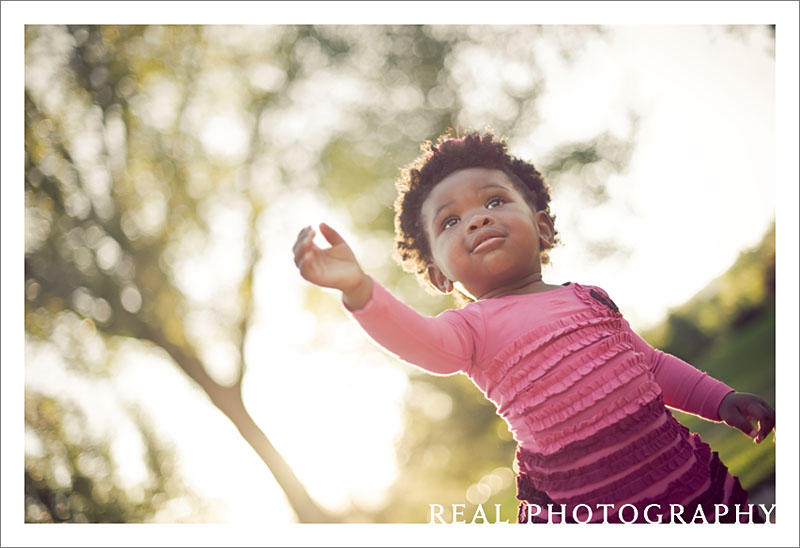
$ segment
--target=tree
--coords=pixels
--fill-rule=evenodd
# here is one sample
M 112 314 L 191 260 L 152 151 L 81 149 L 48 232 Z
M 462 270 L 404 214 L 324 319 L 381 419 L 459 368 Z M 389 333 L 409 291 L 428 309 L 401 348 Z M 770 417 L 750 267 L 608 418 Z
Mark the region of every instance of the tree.
M 217 322 L 236 325 L 226 335 L 237 344 L 239 360 L 234 377 L 221 381 L 211 375 L 186 331 L 183 320 L 193 305 L 183 292 L 173 262 L 187 236 L 206 237 L 209 229 L 199 210 L 202 204 L 196 185 L 198 175 L 229 183 L 230 168 L 203 160 L 197 140 L 179 128 L 195 90 L 193 66 L 205 55 L 220 54 L 219 49 L 204 48 L 198 28 L 97 27 L 60 29 L 34 26 L 26 32 L 27 61 L 31 74 L 26 90 L 26 207 L 28 226 L 26 242 L 26 331 L 46 340 L 53 333 L 62 310 L 71 310 L 96 325 L 107 341 L 114 337 L 130 337 L 162 348 L 183 371 L 205 391 L 212 403 L 231 419 L 246 440 L 271 469 L 301 521 L 323 522 L 333 518 L 311 499 L 286 462 L 248 414 L 241 397 L 241 382 L 245 371 L 241 349 L 246 333 L 253 270 L 258 256 L 253 225 L 263 204 L 257 197 L 245 193 L 247 200 L 242 202 L 251 246 L 227 293 L 235 306 L 218 312 Z M 177 93 L 176 110 L 166 113 L 172 123 L 140 114 L 148 97 L 142 88 L 154 81 L 161 94 Z M 257 116 L 271 97 L 268 92 L 249 97 L 253 115 Z M 47 61 L 56 63 L 55 73 L 48 73 Z M 80 355 L 72 358 L 80 366 Z
M 340 203 L 353 196 L 367 197 L 375 215 L 358 215 L 357 228 L 382 233 L 389 247 L 394 173 L 416 154 L 417 143 L 453 128 L 487 125 L 512 138 L 537 121 L 536 100 L 544 82 L 533 47 L 538 40 L 554 42 L 566 59 L 577 54 L 586 36 L 603 36 L 598 28 L 522 27 L 358 27 L 28 26 L 26 30 L 25 149 L 26 244 L 25 249 L 26 332 L 30 343 L 53 341 L 56 330 L 77 318 L 93 328 L 109 350 L 122 339 L 163 350 L 233 424 L 273 473 L 301 522 L 342 520 L 316 503 L 246 409 L 241 390 L 246 371 L 245 347 L 254 307 L 254 274 L 266 242 L 259 239 L 258 222 L 274 208 L 272 198 L 279 188 L 294 186 L 318 188 Z M 585 186 L 576 175 L 583 169 L 623 170 L 629 157 L 633 136 L 598 135 L 595 139 L 556 146 L 543 171 L 553 184 L 577 184 L 597 200 L 604 199 L 602 177 Z M 474 71 L 469 60 L 475 55 L 496 59 L 498 67 L 513 60 L 513 70 L 493 75 L 489 98 L 475 94 L 484 76 Z M 65 345 L 57 346 L 73 368 L 103 374 L 107 364 L 93 364 Z M 474 436 L 496 435 L 497 425 L 488 419 Z M 390 284 L 401 275 L 386 262 L 384 271 Z M 208 258 L 224 250 L 224 266 L 210 264 Z M 447 303 L 441 299 L 421 310 L 434 311 Z M 404 295 L 418 305 L 421 292 Z M 451 397 L 462 398 L 461 388 L 451 388 Z M 194 282 L 200 274 L 209 274 L 204 284 Z M 220 225 L 236 233 L 230 237 L 221 233 Z M 419 379 L 420 386 L 440 381 Z
M 131 411 L 144 445 L 147 480 L 132 489 L 126 489 L 119 484 L 117 468 L 108 441 L 95 439 L 88 432 L 87 418 L 78 405 L 73 402 L 62 402 L 39 393 L 25 392 L 25 423 L 32 450 L 26 455 L 25 476 L 25 521 L 37 523 L 69 522 L 94 523 L 143 522 L 155 519 L 165 503 L 178 500 L 185 504 L 192 515 L 182 518 L 190 520 L 202 519 L 204 511 L 202 504 L 182 483 L 174 472 L 174 456 L 172 450 L 157 438 L 148 419 L 135 409 Z

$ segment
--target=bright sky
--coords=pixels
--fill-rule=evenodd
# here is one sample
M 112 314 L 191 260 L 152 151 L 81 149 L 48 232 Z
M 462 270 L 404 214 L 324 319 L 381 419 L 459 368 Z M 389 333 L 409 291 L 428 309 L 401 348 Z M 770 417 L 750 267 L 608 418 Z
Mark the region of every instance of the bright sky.
M 611 186 L 612 206 L 591 212 L 571 210 L 569 196 L 554 196 L 553 209 L 565 224 L 576 218 L 601 234 L 631 245 L 650 240 L 656 245 L 635 248 L 627 264 L 593 263 L 570 250 L 568 233 L 561 234 L 566 245 L 552 254 L 555 265 L 546 275 L 554 282 L 573 280 L 605 286 L 636 328 L 658 321 L 669 307 L 682 303 L 733 262 L 740 250 L 758 243 L 778 208 L 780 257 L 795 256 L 789 276 L 796 281 L 796 171 L 775 173 L 775 67 L 755 34 L 748 46 L 717 31 L 713 38 L 701 28 L 616 27 L 613 40 L 590 45 L 575 66 L 564 67 L 548 52 L 547 90 L 539 108 L 544 123 L 525 142 L 511 143 L 512 152 L 533 159 L 546 151 L 548 142 L 587 137 L 615 124 L 629 108 L 641 115 L 637 146 L 629 170 Z M 315 498 L 333 508 L 353 500 L 365 505 L 379 501 L 383 490 L 393 479 L 393 441 L 401 432 L 401 402 L 406 383 L 404 367 L 375 350 L 365 351 L 363 335 L 343 314 L 333 332 L 320 333 L 314 318 L 302 307 L 305 284 L 295 272 L 289 251 L 299 228 L 322 220 L 336 225 L 357 251 L 369 245 L 352 235 L 344 214 L 327 209 L 320 197 L 306 192 L 281 199 L 281 214 L 270 218 L 261 228 L 270 243 L 256 283 L 257 303 L 269 292 L 271 308 L 260 306 L 248 342 L 245 404 Z M 292 514 L 271 475 L 230 424 L 182 374 L 156 357 L 123 359 L 112 391 L 78 386 L 65 376 L 55 359 L 25 354 L 25 384 L 55 391 L 73 387 L 107 411 L 111 427 L 119 428 L 118 404 L 126 400 L 139 402 L 156 418 L 160 430 L 174 442 L 181 457 L 181 472 L 191 486 L 218 503 L 220 519 L 243 528 L 225 529 L 246 543 L 274 542 L 252 532 L 253 523 L 263 527 L 291 522 Z M 3 521 L 19 520 L 21 483 L 3 482 Z M 3 334 L 21 339 L 22 303 L 7 307 L 4 297 Z M 4 344 L 3 363 L 4 402 L 10 385 L 21 393 L 22 371 L 11 372 Z M 22 451 L 16 457 L 3 459 L 3 477 L 21 478 Z M 791 428 L 791 410 L 783 418 L 782 442 L 796 446 L 797 427 Z M 3 257 L 8 251 L 8 185 L 3 185 Z M 9 278 L 3 268 L 3 296 L 19 294 L 19 278 Z M 792 139 L 796 145 L 796 80 L 793 101 L 782 101 L 779 112 L 791 103 Z M 3 125 L 4 157 L 9 141 L 19 143 L 21 113 L 16 134 Z M 120 454 L 137 451 L 136 443 L 123 435 L 117 445 Z M 7 33 L 7 3 L 3 3 L 3 43 L 20 34 Z M 607 21 L 607 14 L 589 9 L 587 22 Z M 792 515 L 791 502 L 778 492 L 783 516 Z M 776 178 L 782 175 L 789 189 L 779 185 L 780 198 L 776 205 Z M 793 241 L 782 240 L 780 227 L 795 234 Z M 618 204 L 629 206 L 634 215 L 620 216 Z M 23 251 L 12 244 L 12 260 L 20 260 Z M 329 295 L 333 314 L 338 313 L 336 295 Z M 10 419 L 3 413 L 4 446 Z M 4 162 L 4 180 L 21 180 L 21 176 L 5 177 L 10 162 Z M 20 431 L 18 415 L 13 415 L 12 431 Z M 126 471 L 134 479 L 138 469 L 128 463 Z M 796 307 L 789 325 L 796 335 Z M 164 406 L 168 395 L 182 405 Z M 3 94 L 3 113 L 8 112 L 8 94 Z M 204 542 L 221 541 L 211 531 Z M 679 11 L 680 4 L 667 7 L 671 15 Z M 647 21 L 670 20 L 645 14 Z M 358 544 L 360 530 L 347 541 Z M 3 47 L 4 87 L 7 49 Z M 780 469 L 781 484 L 789 472 Z M 248 526 L 252 536 L 240 537 Z M 325 535 L 321 542 L 338 543 Z M 266 344 L 282 340 L 280 348 Z M 611 129 L 626 133 L 625 125 Z M 92 546 L 93 536 L 81 540 Z M 625 541 L 615 535 L 613 545 Z M 19 221 L 10 229 L 18 234 Z M 20 535 L 13 542 L 26 544 Z
M 668 308 L 685 302 L 713 278 L 723 273 L 734 261 L 741 250 L 759 243 L 775 214 L 775 100 L 774 62 L 766 52 L 766 36 L 754 33 L 747 44 L 725 35 L 719 28 L 617 26 L 609 43 L 599 39 L 585 50 L 574 67 L 552 62 L 546 81 L 548 89 L 539 109 L 544 119 L 531 140 L 531 156 L 548 141 L 588 138 L 608 129 L 623 137 L 629 133 L 625 113 L 634 112 L 641 116 L 634 153 L 628 172 L 609 177 L 609 205 L 592 210 L 580 209 L 556 189 L 552 205 L 559 222 L 576 220 L 589 236 L 610 238 L 633 251 L 629 258 L 598 263 L 570 248 L 570 232 L 563 232 L 564 247 L 553 251 L 553 281 L 580 280 L 607 288 L 635 328 L 649 327 L 663 318 Z

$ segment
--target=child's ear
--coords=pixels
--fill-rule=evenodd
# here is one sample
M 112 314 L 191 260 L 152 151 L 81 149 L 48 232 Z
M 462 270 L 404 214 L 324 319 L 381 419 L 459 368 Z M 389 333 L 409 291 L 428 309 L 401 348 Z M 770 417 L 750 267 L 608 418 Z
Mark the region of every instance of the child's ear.
M 452 292 L 454 288 L 453 284 L 435 264 L 428 265 L 428 276 L 431 282 L 441 293 L 448 294 Z
M 555 231 L 552 220 L 548 214 L 544 211 L 537 211 L 535 215 L 536 224 L 539 232 L 540 242 L 543 249 L 548 249 L 552 247 L 554 243 Z

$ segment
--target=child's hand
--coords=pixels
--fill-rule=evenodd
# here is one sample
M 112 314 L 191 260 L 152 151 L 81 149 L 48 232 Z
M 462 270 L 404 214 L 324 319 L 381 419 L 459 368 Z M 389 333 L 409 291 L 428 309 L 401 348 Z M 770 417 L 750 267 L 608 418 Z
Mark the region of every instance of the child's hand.
M 332 246 L 324 250 L 313 243 L 315 231 L 310 226 L 302 229 L 293 247 L 295 263 L 304 279 L 317 285 L 338 289 L 343 292 L 343 300 L 345 305 L 352 310 L 362 308 L 371 296 L 371 281 L 361 268 L 352 250 L 341 236 L 331 227 L 323 223 L 319 225 L 321 233 Z
M 752 394 L 735 392 L 731 392 L 722 400 L 719 410 L 719 417 L 727 424 L 740 430 L 753 439 L 755 443 L 761 443 L 773 429 L 775 424 L 775 412 L 763 399 Z M 751 421 L 758 421 L 758 430 L 752 426 Z

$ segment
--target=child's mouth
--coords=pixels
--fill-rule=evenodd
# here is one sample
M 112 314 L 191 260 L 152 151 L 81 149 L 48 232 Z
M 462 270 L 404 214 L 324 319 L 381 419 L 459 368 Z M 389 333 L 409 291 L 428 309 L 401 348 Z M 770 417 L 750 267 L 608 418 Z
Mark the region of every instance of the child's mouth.
M 476 253 L 487 250 L 495 246 L 499 245 L 502 241 L 502 236 L 490 236 L 490 237 L 482 241 L 472 249 L 472 253 Z

